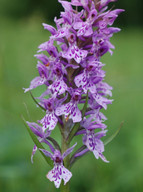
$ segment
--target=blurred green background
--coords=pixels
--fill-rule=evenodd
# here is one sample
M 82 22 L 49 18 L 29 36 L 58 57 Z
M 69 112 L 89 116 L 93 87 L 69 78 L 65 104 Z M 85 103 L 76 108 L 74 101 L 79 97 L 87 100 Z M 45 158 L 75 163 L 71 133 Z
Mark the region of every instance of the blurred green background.
M 38 151 L 34 158 L 34 164 L 31 164 L 30 159 L 33 143 L 21 119 L 22 113 L 27 120 L 35 121 L 43 117 L 43 113 L 35 105 L 28 93 L 24 94 L 22 88 L 28 87 L 31 80 L 37 75 L 36 64 L 36 59 L 32 56 L 36 53 L 38 45 L 48 40 L 49 33 L 43 29 L 41 22 L 51 23 L 55 15 L 59 17 L 59 13 L 62 9 L 56 0 L 43 0 L 39 1 L 29 0 L 0 0 L 0 95 L 0 192 L 56 192 L 54 185 L 47 180 L 45 176 L 50 169 Z M 107 64 L 104 68 L 107 72 L 106 80 L 110 85 L 114 87 L 113 94 L 114 103 L 108 106 L 108 110 L 104 112 L 108 118 L 106 122 L 109 130 L 107 136 L 110 136 L 119 126 L 123 120 L 124 124 L 118 136 L 109 144 L 105 148 L 104 154 L 110 162 L 108 165 L 100 160 L 96 160 L 92 154 L 87 155 L 76 163 L 72 170 L 73 176 L 71 180 L 71 192 L 122 192 L 139 192 L 143 191 L 143 114 L 143 42 L 143 28 L 142 13 L 143 1 L 139 0 L 135 1 L 123 0 L 119 0 L 114 7 L 126 9 L 126 12 L 121 14 L 114 25 L 122 28 L 122 31 L 114 36 L 111 41 L 116 47 L 113 56 L 107 55 L 103 57 L 102 61 Z

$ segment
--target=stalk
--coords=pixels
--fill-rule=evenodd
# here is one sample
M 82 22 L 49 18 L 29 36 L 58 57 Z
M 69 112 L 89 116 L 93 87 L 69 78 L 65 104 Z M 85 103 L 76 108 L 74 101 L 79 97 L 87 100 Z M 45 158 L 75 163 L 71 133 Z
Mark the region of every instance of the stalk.
M 62 155 L 69 147 L 69 143 L 67 142 L 65 134 L 63 134 L 62 137 L 61 145 L 61 149 Z M 66 183 L 66 185 L 64 185 L 63 179 L 60 187 L 61 191 L 62 192 L 69 192 L 70 190 L 69 182 Z M 70 170 L 70 165 L 69 167 L 70 163 L 70 158 L 68 154 L 67 158 L 66 156 L 64 160 L 63 159 L 64 165 L 68 170 Z
M 60 186 L 61 192 L 70 192 L 69 185 L 69 181 L 65 186 L 63 181 L 62 179 L 61 188 Z

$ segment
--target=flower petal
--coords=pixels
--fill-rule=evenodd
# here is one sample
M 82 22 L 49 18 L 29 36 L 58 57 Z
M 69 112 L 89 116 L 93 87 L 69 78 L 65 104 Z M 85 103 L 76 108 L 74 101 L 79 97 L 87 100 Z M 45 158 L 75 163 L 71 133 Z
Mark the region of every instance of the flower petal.
M 68 117 L 72 119 L 74 123 L 76 122 L 80 122 L 82 120 L 82 116 L 81 112 L 75 104 L 72 108 L 71 113 L 72 114 Z
M 70 47 L 66 53 L 62 53 L 64 54 L 62 55 L 64 58 L 71 59 L 73 58 L 77 63 L 80 63 L 81 61 L 82 60 L 86 57 L 88 52 L 85 50 L 83 50 L 79 49 L 76 45 L 72 45 L 74 46 Z
M 33 164 L 33 157 L 37 150 L 37 146 L 35 145 L 34 145 L 31 157 L 31 161 Z
M 55 112 L 57 116 L 60 116 L 64 114 L 65 116 L 69 115 L 69 114 L 71 110 L 72 104 L 71 103 L 67 103 L 67 104 L 62 105 L 58 107 L 57 108 Z
M 62 167 L 62 177 L 64 181 L 64 185 L 66 185 L 66 184 L 70 179 L 72 177 L 72 173 L 67 169 L 63 166 Z
M 55 127 L 58 121 L 57 117 L 55 116 L 54 112 L 52 113 L 48 113 L 44 116 L 43 120 L 42 118 L 40 122 L 43 126 L 43 130 L 47 130 L 45 129 L 49 128 L 49 130 L 53 130 Z
M 52 153 L 51 153 L 48 151 L 44 149 L 38 149 L 41 151 L 48 157 L 50 157 L 53 161 L 53 157 Z
M 50 87 L 48 88 L 53 90 L 53 92 L 57 92 L 58 94 L 62 94 L 67 90 L 67 86 L 63 80 L 62 79 L 58 79 L 57 82 L 55 79 L 54 83 L 49 86 Z
M 61 170 L 61 166 L 54 166 L 54 168 L 50 171 L 49 172 L 46 176 L 52 183 L 53 180 L 56 187 L 56 188 L 60 188 L 59 187 L 61 183 L 62 177 L 62 174 L 58 171 Z
M 64 152 L 62 156 L 63 159 L 72 152 L 74 148 L 77 144 L 76 142 L 75 144 Z
M 43 84 L 44 84 L 45 80 L 45 79 L 40 77 L 36 77 L 31 81 L 30 86 L 29 88 L 24 88 L 25 91 L 23 92 L 26 92 L 35 88 Z

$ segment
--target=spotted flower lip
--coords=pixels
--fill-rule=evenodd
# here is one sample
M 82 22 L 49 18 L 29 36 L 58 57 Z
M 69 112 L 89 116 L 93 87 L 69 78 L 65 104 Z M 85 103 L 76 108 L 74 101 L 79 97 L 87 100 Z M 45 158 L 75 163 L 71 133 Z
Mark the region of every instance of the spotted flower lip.
M 54 97 L 52 98 L 47 99 L 49 100 L 43 99 L 41 102 L 43 103 L 46 110 L 46 115 L 39 121 L 40 125 L 41 123 L 43 127 L 43 130 L 48 130 L 46 129 L 52 130 L 54 129 L 58 121 L 58 119 L 55 114 L 55 106 L 56 108 L 55 104 L 57 101 L 58 100 Z
M 74 123 L 76 122 L 80 122 L 82 118 L 81 112 L 78 107 L 76 102 L 72 101 L 66 104 L 64 104 L 57 108 L 55 113 L 56 113 L 57 116 L 65 115 L 65 119 L 68 120 L 68 119 L 72 119 Z
M 61 156 L 61 152 L 59 150 L 55 150 L 53 154 L 46 150 L 42 149 L 40 149 L 45 155 L 51 158 L 54 162 L 54 168 L 50 171 L 49 172 L 46 176 L 50 181 L 54 181 L 54 183 L 57 189 L 58 188 L 59 188 L 62 179 L 64 180 L 64 184 L 65 186 L 68 181 L 69 181 L 72 176 L 72 174 L 69 170 L 64 167 L 63 163 L 63 159 L 72 152 L 77 143 L 76 143 L 70 148 L 68 148 Z
M 80 122 L 82 118 L 82 116 L 81 112 L 78 107 L 78 103 L 80 102 L 81 96 L 81 90 L 79 89 L 75 89 L 77 90 L 70 89 L 69 91 L 72 96 L 71 101 L 58 107 L 57 107 L 55 112 L 57 116 L 59 116 L 64 115 L 67 122 L 68 119 L 72 119 L 74 123 L 76 122 Z M 74 93 L 72 92 L 75 91 Z
M 104 145 L 102 141 L 101 142 L 100 137 L 105 136 L 106 132 L 107 131 L 98 132 L 96 135 L 93 130 L 87 130 L 86 133 L 83 138 L 83 143 L 87 146 L 88 150 L 92 151 L 96 159 L 98 159 L 100 157 L 104 162 L 108 163 L 109 161 L 108 162 L 102 153 L 104 152 Z
M 63 57 L 67 59 L 73 59 L 78 63 L 79 63 L 86 57 L 88 52 L 86 50 L 82 50 L 77 47 L 77 45 L 71 45 L 71 47 L 69 47 L 68 51 L 62 54 Z

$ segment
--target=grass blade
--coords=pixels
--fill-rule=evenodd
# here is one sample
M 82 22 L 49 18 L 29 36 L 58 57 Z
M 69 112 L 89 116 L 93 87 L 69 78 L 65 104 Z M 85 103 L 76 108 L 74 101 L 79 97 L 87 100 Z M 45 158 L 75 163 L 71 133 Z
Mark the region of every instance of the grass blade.
M 121 123 L 119 127 L 108 139 L 104 141 L 104 145 L 106 145 L 112 141 L 118 134 L 120 132 L 121 128 L 122 127 L 124 122 L 121 122 Z
M 40 149 L 45 149 L 41 143 L 39 142 L 37 138 L 31 130 L 27 124 L 23 116 L 22 115 L 22 119 L 24 123 L 24 124 L 28 131 L 30 136 L 31 136 L 31 137 L 33 141 L 39 150 L 40 147 Z M 40 151 L 40 152 L 48 164 L 52 167 L 53 165 L 53 163 L 51 159 L 50 158 L 50 157 L 45 156 L 42 151 L 38 150 Z
M 34 97 L 31 91 L 29 91 L 31 96 L 33 100 L 42 110 L 46 111 L 46 109 L 40 105 Z

